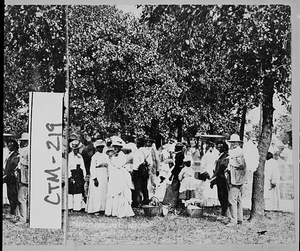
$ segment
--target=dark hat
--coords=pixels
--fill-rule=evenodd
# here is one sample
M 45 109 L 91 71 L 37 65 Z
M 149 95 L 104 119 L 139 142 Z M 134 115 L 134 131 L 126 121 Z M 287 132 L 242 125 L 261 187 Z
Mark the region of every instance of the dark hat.
M 146 138 L 145 141 L 146 142 L 155 143 L 155 140 L 150 138 Z

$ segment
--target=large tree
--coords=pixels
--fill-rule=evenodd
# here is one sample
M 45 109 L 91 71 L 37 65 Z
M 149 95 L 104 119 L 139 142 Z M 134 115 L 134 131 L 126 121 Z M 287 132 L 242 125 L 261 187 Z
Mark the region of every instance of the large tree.
M 64 60 L 66 48 L 65 41 L 65 23 L 64 6 L 50 6 L 17 5 L 13 6 L 5 6 L 4 11 L 4 79 L 3 87 L 4 99 L 4 108 L 4 129 L 18 136 L 21 133 L 28 130 L 28 101 L 29 97 L 28 92 L 33 91 L 47 91 L 64 92 L 65 80 L 65 60 Z
M 161 56 L 157 50 L 157 45 L 152 33 L 146 26 L 130 15 L 123 14 L 113 6 L 71 6 L 70 11 L 70 43 L 71 101 L 73 109 L 72 120 L 79 124 L 92 124 L 94 128 L 108 133 L 125 132 L 139 135 L 147 133 L 148 135 L 155 136 L 160 133 L 166 136 L 177 115 L 183 112 L 178 108 L 179 97 L 185 87 L 182 80 L 184 73 L 172 60 Z
M 254 173 L 253 181 L 252 204 L 251 215 L 250 219 L 255 219 L 264 216 L 264 199 L 263 195 L 264 179 L 264 167 L 267 153 L 271 142 L 273 125 L 273 97 L 276 92 L 284 102 L 291 92 L 291 11 L 289 6 L 277 5 L 272 6 L 257 6 L 247 10 L 247 14 L 253 21 L 253 26 L 255 27 L 257 35 L 254 40 L 254 46 L 253 51 L 256 58 L 257 68 L 260 77 L 259 79 L 261 94 L 262 116 L 262 125 L 261 132 L 258 144 L 259 156 L 259 164 L 257 169 Z
M 290 66 L 291 62 L 290 47 L 290 10 L 289 6 L 278 5 L 268 6 L 225 5 L 221 6 L 169 5 L 152 6 L 143 7 L 143 19 L 153 29 L 168 30 L 169 35 L 165 37 L 171 43 L 161 42 L 161 52 L 176 60 L 177 64 L 183 67 L 187 67 L 189 79 L 187 81 L 191 91 L 190 96 L 200 94 L 207 103 L 203 102 L 198 103 L 190 101 L 194 108 L 201 108 L 201 113 L 206 116 L 211 124 L 218 126 L 218 121 L 226 125 L 230 120 L 241 125 L 241 134 L 243 137 L 243 126 L 247 110 L 258 104 L 262 104 L 262 127 L 258 147 L 260 157 L 257 169 L 254 173 L 251 219 L 262 216 L 264 211 L 263 185 L 264 181 L 264 166 L 272 135 L 273 119 L 273 96 L 275 92 L 284 101 L 290 93 L 291 82 L 290 77 Z M 235 121 L 234 110 L 239 119 Z M 171 19 L 173 25 L 167 26 Z

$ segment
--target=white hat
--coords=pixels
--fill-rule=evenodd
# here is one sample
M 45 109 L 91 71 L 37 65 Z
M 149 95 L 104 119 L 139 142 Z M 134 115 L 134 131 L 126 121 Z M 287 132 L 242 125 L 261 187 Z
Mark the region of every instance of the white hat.
M 29 140 L 29 133 L 25 132 L 23 134 L 22 132 L 21 138 L 18 140 Z
M 106 142 L 104 140 L 98 139 L 100 140 L 96 140 L 94 143 L 94 147 L 101 146 L 105 147 L 106 146 Z
M 229 140 L 227 141 L 230 142 L 242 142 L 242 140 L 241 140 L 239 135 L 235 134 L 232 134 Z
M 185 155 L 185 157 L 183 161 L 184 162 L 188 162 L 188 161 L 192 162 L 192 157 L 189 155 Z
M 122 139 L 118 136 L 113 136 L 109 138 L 113 141 L 111 142 L 121 141 L 122 143 L 123 139 Z
M 123 147 L 124 144 L 123 141 L 115 140 L 117 141 L 112 141 L 112 146 L 118 146 Z
M 74 149 L 78 149 L 82 147 L 84 145 L 78 140 L 74 140 L 69 144 L 70 146 L 70 148 Z
M 123 149 L 127 149 L 132 151 L 133 153 L 136 149 L 137 151 L 137 147 L 135 143 L 131 142 L 128 143 L 123 146 Z

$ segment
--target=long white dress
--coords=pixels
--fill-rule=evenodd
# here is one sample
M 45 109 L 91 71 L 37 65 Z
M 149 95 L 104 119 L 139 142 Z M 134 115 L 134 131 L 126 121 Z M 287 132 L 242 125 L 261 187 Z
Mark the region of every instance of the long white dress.
M 171 175 L 171 169 L 169 163 L 171 163 L 174 161 L 169 157 L 171 156 L 167 149 L 164 147 L 161 153 L 161 159 L 159 167 L 159 177 L 163 177 L 164 179 L 163 181 L 159 178 L 157 182 L 157 185 L 156 190 L 154 196 L 158 198 L 159 201 L 163 201 L 166 191 L 167 186 L 172 182 L 168 179 Z
M 3 205 L 8 204 L 9 204 L 9 202 L 7 194 L 7 187 L 6 183 L 3 183 L 3 198 L 2 203 Z M 5 166 L 6 160 L 9 154 L 9 151 L 7 147 L 5 146 L 3 149 L 3 169 Z
M 90 173 L 89 194 L 88 194 L 86 210 L 87 213 L 94 213 L 100 211 L 105 211 L 106 205 L 106 201 L 108 185 L 108 166 L 109 160 L 108 155 L 104 153 L 96 152 L 93 156 L 91 160 Z M 95 186 L 94 181 L 96 177 L 98 181 L 98 187 Z
M 211 181 L 208 180 L 204 181 L 200 181 L 202 182 L 201 187 L 202 185 L 203 193 L 204 205 L 207 206 L 211 206 L 220 205 L 217 195 L 217 186 L 214 186 L 211 190 L 210 186 L 210 182 Z M 215 166 L 216 161 L 218 158 L 219 154 L 218 150 L 214 149 L 212 151 L 208 150 L 204 155 L 201 161 L 201 165 L 200 168 L 201 172 L 205 172 L 205 171 L 209 173 L 210 177 L 212 177 Z
M 109 163 L 109 178 L 107 196 L 106 206 L 105 213 L 106 216 L 115 216 L 120 218 L 134 216 L 134 213 L 131 207 L 132 198 L 131 189 L 133 189 L 131 180 L 131 176 L 127 169 L 123 167 L 125 166 L 127 160 L 126 156 L 123 152 L 119 152 L 117 156 L 112 156 Z
M 280 174 L 278 161 L 272 158 L 268 160 L 267 160 L 265 164 L 265 173 L 264 188 L 265 208 L 267 210 L 279 210 L 280 205 L 280 195 L 279 188 Z M 273 187 L 271 186 L 271 182 L 277 186 Z

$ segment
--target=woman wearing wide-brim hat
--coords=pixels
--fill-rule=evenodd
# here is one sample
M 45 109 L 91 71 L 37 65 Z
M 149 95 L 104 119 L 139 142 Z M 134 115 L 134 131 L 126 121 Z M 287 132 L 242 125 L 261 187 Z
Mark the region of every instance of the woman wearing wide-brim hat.
M 78 140 L 73 140 L 69 145 L 71 149 L 71 152 L 69 153 L 68 160 L 68 175 L 69 179 L 68 200 L 68 209 L 70 210 L 79 211 L 83 208 L 85 207 L 83 199 L 84 187 L 85 180 L 86 174 L 85 164 L 84 163 L 83 158 L 79 152 L 79 149 L 84 145 Z
M 105 211 L 105 215 L 109 216 L 124 217 L 134 216 L 134 213 L 131 207 L 131 177 L 128 171 L 123 167 L 126 163 L 126 156 L 121 150 L 125 142 L 119 139 L 113 138 L 112 146 L 114 149 L 113 155 L 110 157 L 109 166 L 109 176 L 107 198 L 106 207 Z
M 91 160 L 90 173 L 90 177 L 89 192 L 87 200 L 87 204 L 86 211 L 89 213 L 93 213 L 97 214 L 105 211 L 106 204 L 106 200 L 108 185 L 108 170 L 109 158 L 104 149 L 106 146 L 106 142 L 103 140 L 97 140 L 94 144 L 96 151 Z

